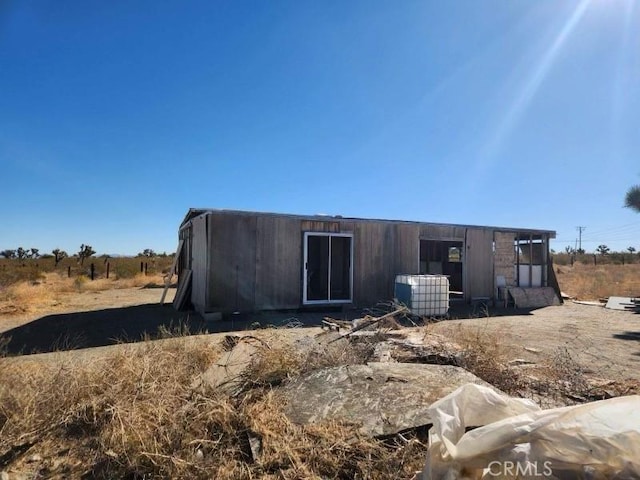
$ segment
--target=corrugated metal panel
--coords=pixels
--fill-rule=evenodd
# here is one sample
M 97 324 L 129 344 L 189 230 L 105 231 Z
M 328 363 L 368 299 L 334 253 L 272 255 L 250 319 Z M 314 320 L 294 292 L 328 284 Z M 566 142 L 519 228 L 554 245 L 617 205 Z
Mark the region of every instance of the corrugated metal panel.
M 467 229 L 465 244 L 464 275 L 466 279 L 465 292 L 465 299 L 469 300 L 474 297 L 494 297 L 494 289 L 493 248 L 493 231 L 484 229 Z
M 300 221 L 287 218 L 260 216 L 257 220 L 256 275 L 255 286 L 256 290 L 255 309 L 298 308 L 301 304 L 302 247 L 303 237 L 300 227 Z
M 192 222 L 191 233 L 192 231 L 190 268 L 192 272 L 192 289 L 191 300 L 196 310 L 200 312 L 204 312 L 206 308 L 207 304 L 206 292 L 208 291 L 208 253 L 207 230 L 207 216 L 203 215 L 192 219 Z

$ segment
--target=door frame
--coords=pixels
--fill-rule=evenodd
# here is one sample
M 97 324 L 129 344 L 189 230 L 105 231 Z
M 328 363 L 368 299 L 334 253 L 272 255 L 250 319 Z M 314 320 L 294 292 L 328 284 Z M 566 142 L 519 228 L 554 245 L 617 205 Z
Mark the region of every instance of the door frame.
M 314 232 L 304 232 L 303 243 L 303 288 L 302 305 L 331 304 L 348 304 L 353 303 L 353 279 L 354 247 L 353 233 Z M 320 236 L 329 237 L 328 264 L 328 299 L 324 300 L 307 300 L 308 274 L 308 236 Z M 349 281 L 349 299 L 335 300 L 331 300 L 331 237 L 343 237 L 350 238 Z

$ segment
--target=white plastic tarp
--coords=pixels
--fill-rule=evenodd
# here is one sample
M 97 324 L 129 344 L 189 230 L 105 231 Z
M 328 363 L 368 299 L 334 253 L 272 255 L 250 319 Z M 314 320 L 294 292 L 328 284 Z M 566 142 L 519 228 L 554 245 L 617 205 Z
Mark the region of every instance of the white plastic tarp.
M 640 396 L 628 396 L 567 407 L 543 410 L 529 400 L 511 398 L 482 385 L 467 384 L 432 404 L 429 409 L 434 423 L 430 433 L 427 461 L 421 477 L 425 480 L 484 479 L 636 479 L 640 478 Z M 472 430 L 466 431 L 469 427 L 479 427 Z

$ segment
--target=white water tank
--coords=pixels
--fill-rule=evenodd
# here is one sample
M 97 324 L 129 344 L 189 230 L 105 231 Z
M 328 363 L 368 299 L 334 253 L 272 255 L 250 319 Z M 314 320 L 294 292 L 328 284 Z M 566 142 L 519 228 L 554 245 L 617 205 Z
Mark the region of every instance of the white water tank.
M 414 314 L 422 316 L 443 316 L 447 314 L 449 307 L 449 281 L 447 276 L 441 275 L 411 275 L 401 274 L 396 276 L 395 283 L 395 298 L 401 303 L 407 306 Z

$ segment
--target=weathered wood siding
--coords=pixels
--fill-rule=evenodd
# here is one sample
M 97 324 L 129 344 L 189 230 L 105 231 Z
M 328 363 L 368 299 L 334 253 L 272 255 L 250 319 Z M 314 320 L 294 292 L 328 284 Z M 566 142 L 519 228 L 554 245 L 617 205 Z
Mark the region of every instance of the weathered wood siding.
M 302 306 L 304 232 L 353 233 L 353 303 L 358 306 L 367 306 L 392 298 L 395 274 L 417 274 L 420 270 L 420 239 L 463 242 L 464 290 L 466 300 L 480 296 L 494 297 L 495 275 L 504 275 L 509 285 L 515 283 L 514 272 L 513 232 L 463 226 L 334 218 L 309 218 L 294 216 L 253 213 L 211 211 L 191 220 L 191 227 L 182 234 L 189 240 L 187 265 L 193 270 L 193 287 L 192 302 L 199 311 L 251 311 L 267 309 L 296 308 Z
M 420 274 L 420 226 L 413 224 L 395 224 L 395 250 L 394 255 L 395 263 L 394 274 Z
M 320 232 L 341 233 L 341 225 L 339 221 L 317 221 L 290 219 L 288 220 L 293 221 L 297 224 L 301 224 L 301 230 L 304 232 Z
M 468 228 L 466 232 L 465 248 L 466 258 L 464 260 L 463 272 L 466 282 L 464 291 L 466 301 L 474 297 L 494 297 L 494 291 L 493 246 L 493 231 L 489 229 L 478 229 Z
M 194 306 L 198 311 L 204 311 L 208 303 L 209 281 L 209 272 L 208 265 L 209 251 L 207 227 L 207 216 L 203 215 L 192 219 L 192 230 L 190 268 L 192 271 L 192 292 L 191 299 Z
M 393 279 L 395 263 L 394 225 L 385 223 L 363 222 L 355 224 L 354 233 L 354 302 L 358 305 L 373 305 L 379 301 L 389 300 L 393 294 Z
M 210 279 L 209 286 L 210 299 L 207 309 L 211 311 L 253 311 L 255 306 L 257 225 L 257 217 L 253 215 L 217 215 L 213 214 L 208 216 L 209 220 Z
M 303 235 L 299 220 L 273 216 L 259 216 L 257 220 L 256 274 L 255 285 L 256 290 L 255 309 L 260 310 L 264 309 L 297 308 L 302 304 L 302 277 Z
M 422 224 L 420 227 L 420 238 L 431 240 L 455 240 L 464 241 L 466 228 L 465 227 L 444 225 L 434 225 Z

